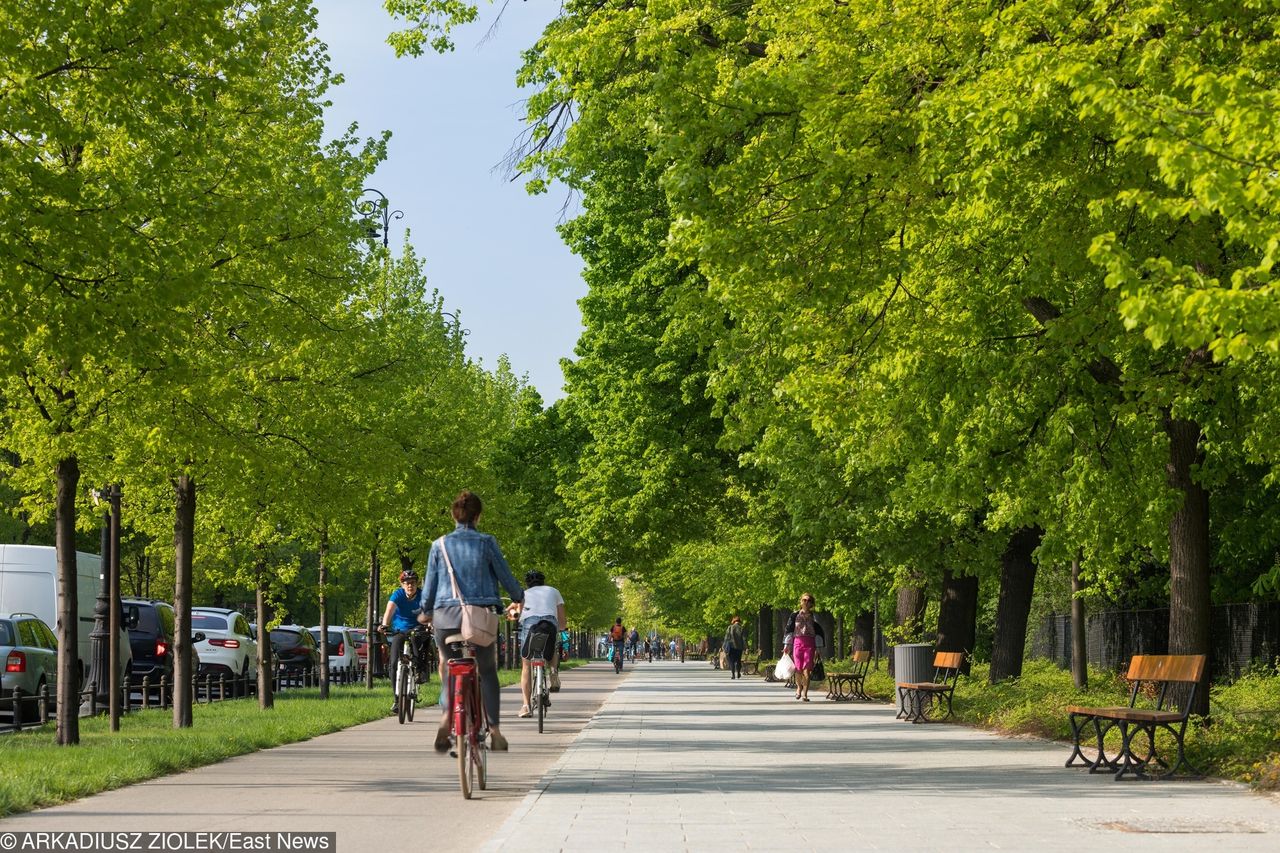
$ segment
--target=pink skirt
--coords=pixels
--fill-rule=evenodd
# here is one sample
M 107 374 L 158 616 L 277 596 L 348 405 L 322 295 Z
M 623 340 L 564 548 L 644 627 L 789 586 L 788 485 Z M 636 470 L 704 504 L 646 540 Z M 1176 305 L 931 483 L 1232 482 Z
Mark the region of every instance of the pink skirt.
M 816 645 L 815 638 L 811 636 L 795 636 L 793 642 L 792 658 L 797 670 L 811 670 L 816 660 Z

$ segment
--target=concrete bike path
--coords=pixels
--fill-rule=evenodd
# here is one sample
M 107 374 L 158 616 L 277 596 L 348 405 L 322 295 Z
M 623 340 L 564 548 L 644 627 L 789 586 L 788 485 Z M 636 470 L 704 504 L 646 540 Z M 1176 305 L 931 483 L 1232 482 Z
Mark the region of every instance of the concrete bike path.
M 735 680 L 705 664 L 641 663 L 614 690 L 593 720 L 482 849 L 508 851 L 635 851 L 850 850 L 1031 850 L 1041 853 L 1095 849 L 1150 851 L 1280 851 L 1280 798 L 1252 793 L 1242 786 L 1212 781 L 1116 782 L 1108 775 L 1063 768 L 1069 748 L 1041 740 L 1007 738 L 955 725 L 911 725 L 896 720 L 889 704 L 827 702 L 816 689 L 809 704 L 796 702 L 789 690 L 754 677 Z
M 510 752 L 490 754 L 489 788 L 464 802 L 459 789 L 456 759 L 433 751 L 432 742 L 440 717 L 438 706 L 418 708 L 415 720 L 402 726 L 392 717 L 309 740 L 230 759 L 225 762 L 88 797 L 72 803 L 0 820 L 0 832 L 40 831 L 93 832 L 248 831 L 337 832 L 337 853 L 419 853 L 426 848 L 462 852 L 478 849 L 506 819 L 595 714 L 604 698 L 622 681 L 606 663 L 594 663 L 562 673 L 562 689 L 554 695 L 544 734 L 537 733 L 536 718 L 518 719 L 520 696 L 518 685 L 502 689 L 502 729 L 510 744 Z

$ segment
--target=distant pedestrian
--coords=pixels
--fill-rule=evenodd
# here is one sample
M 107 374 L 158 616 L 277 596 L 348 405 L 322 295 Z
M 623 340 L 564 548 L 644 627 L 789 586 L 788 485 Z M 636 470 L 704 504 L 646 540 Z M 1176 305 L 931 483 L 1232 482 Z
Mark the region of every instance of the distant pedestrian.
M 675 639 L 671 639 L 669 642 L 669 653 L 672 660 L 676 657 L 676 652 L 677 644 Z
M 809 685 L 813 669 L 818 660 L 817 641 L 819 637 L 825 637 L 825 633 L 815 617 L 814 608 L 814 596 L 805 592 L 800 599 L 800 609 L 792 613 L 787 622 L 786 629 L 792 636 L 792 656 L 795 667 L 796 699 L 808 702 Z
M 745 638 L 740 617 L 734 614 L 725 632 L 723 643 L 726 654 L 728 666 L 731 673 L 731 679 L 740 678 L 742 673 L 741 661 L 745 645 Z

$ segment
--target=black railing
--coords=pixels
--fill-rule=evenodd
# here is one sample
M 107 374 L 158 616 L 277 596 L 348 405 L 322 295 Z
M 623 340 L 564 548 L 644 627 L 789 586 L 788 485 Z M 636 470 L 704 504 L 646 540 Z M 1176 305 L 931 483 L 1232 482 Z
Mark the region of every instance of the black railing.
M 56 698 L 51 694 L 47 685 L 42 685 L 38 694 L 29 695 L 16 688 L 8 695 L 0 695 L 0 716 L 9 715 L 11 719 L 8 724 L 0 723 L 0 731 L 17 731 L 24 727 L 43 725 L 49 722 Z M 196 677 L 192 687 L 194 704 L 202 704 L 258 696 L 258 683 L 255 675 L 229 677 L 225 674 L 206 673 Z M 154 681 L 147 675 L 139 682 L 121 687 L 121 709 L 126 712 L 173 707 L 173 682 L 165 675 Z M 279 693 L 292 689 L 318 686 L 320 678 L 314 670 L 295 671 L 278 669 L 272 676 L 273 691 Z M 331 669 L 329 679 L 330 685 L 351 684 L 363 680 L 363 668 Z M 106 712 L 106 705 L 99 703 L 99 695 L 90 687 L 77 694 L 80 705 L 91 716 Z
M 1210 636 L 1210 666 L 1215 679 L 1234 680 L 1243 672 L 1255 666 L 1275 666 L 1280 653 L 1280 603 L 1246 604 L 1213 606 Z M 1169 609 L 1100 611 L 1086 616 L 1086 660 L 1097 668 L 1119 671 L 1134 654 L 1168 654 Z M 1043 619 L 1031 643 L 1031 656 L 1050 659 L 1065 670 L 1071 663 L 1071 616 L 1053 614 Z

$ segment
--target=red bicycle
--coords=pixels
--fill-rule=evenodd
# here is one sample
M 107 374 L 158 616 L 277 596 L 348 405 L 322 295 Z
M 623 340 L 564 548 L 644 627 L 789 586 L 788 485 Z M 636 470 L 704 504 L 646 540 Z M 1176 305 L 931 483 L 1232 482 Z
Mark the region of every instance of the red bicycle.
M 483 707 L 474 646 L 464 642 L 461 635 L 450 635 L 445 642 L 448 653 L 448 674 L 452 690 L 451 737 L 454 746 L 450 754 L 457 758 L 461 790 L 465 799 L 470 799 L 474 788 L 485 789 L 487 784 L 488 727 Z

